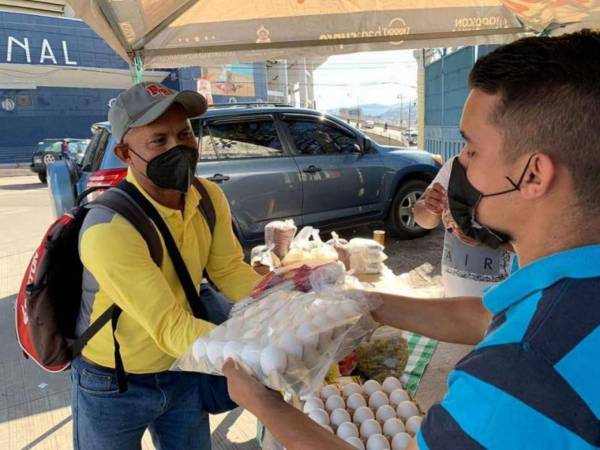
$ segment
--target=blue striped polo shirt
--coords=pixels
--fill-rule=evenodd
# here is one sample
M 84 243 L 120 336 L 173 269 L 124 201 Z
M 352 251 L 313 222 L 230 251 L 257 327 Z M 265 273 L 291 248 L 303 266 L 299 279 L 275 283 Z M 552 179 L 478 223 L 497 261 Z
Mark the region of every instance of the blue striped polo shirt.
M 484 340 L 454 368 L 449 377 L 449 390 L 443 401 L 430 409 L 417 437 L 420 450 L 458 449 L 600 449 L 600 244 L 568 250 L 543 258 L 521 268 L 503 282 L 488 290 L 483 299 L 484 305 L 494 314 Z

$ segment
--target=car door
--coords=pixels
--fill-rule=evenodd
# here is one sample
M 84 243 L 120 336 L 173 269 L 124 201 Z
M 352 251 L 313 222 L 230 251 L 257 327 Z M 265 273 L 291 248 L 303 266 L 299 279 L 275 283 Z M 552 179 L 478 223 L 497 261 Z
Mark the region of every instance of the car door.
M 382 207 L 382 192 L 385 169 L 382 159 L 376 151 L 364 151 L 361 137 L 351 129 L 325 117 L 297 114 L 284 114 L 283 119 L 293 145 L 293 151 L 303 179 L 303 201 L 302 214 L 306 224 L 324 225 L 364 219 L 366 217 L 379 215 Z
M 200 159 L 196 173 L 220 185 L 228 198 L 234 218 L 245 242 L 249 242 L 263 239 L 264 225 L 273 220 L 292 218 L 301 226 L 302 184 L 298 168 L 293 157 L 286 151 L 273 116 L 266 114 L 229 118 L 204 119 L 200 132 Z
M 100 170 L 107 146 L 110 140 L 111 134 L 105 127 L 99 127 L 95 130 L 90 142 L 85 151 L 81 164 L 81 174 L 77 182 L 77 193 L 80 194 L 84 191 L 90 177 L 96 171 Z

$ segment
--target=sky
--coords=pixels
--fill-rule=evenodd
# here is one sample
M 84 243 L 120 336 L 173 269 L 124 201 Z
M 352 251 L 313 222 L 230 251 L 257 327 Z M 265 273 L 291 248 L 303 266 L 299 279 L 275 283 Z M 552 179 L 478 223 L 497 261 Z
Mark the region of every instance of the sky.
M 327 110 L 338 107 L 346 107 L 369 103 L 392 104 L 400 103 L 402 95 L 404 102 L 409 98 L 416 98 L 417 70 L 417 64 L 413 54 L 413 50 L 397 50 L 393 51 L 358 53 L 332 56 L 314 72 L 315 97 L 318 110 Z

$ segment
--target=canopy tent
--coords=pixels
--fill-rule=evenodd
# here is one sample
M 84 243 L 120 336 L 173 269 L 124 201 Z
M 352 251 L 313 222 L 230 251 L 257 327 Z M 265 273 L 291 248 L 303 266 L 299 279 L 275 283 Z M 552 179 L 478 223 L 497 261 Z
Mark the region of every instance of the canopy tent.
M 292 0 L 67 0 L 78 15 L 103 37 L 116 52 L 129 61 L 142 60 L 144 67 L 194 66 L 209 63 L 247 62 L 270 59 L 288 59 L 304 55 L 324 56 L 343 53 L 410 48 L 441 47 L 508 42 L 530 31 L 559 30 L 566 25 L 570 28 L 597 27 L 600 22 L 600 0 Z

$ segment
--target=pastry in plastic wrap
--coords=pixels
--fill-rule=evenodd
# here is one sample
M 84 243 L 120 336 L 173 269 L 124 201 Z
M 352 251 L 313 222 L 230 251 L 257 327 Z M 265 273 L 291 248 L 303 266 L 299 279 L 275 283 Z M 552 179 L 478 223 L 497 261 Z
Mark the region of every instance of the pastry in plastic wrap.
M 390 327 L 385 326 L 378 329 L 373 334 L 370 339 L 363 341 L 356 350 L 358 355 L 358 369 L 360 373 L 366 377 L 382 382 L 388 377 L 392 376 L 401 379 L 408 360 L 408 345 L 400 330 Z
M 288 253 L 297 230 L 293 220 L 292 219 L 284 221 L 274 221 L 266 225 L 265 230 L 265 244 L 267 248 L 271 248 L 273 253 L 280 259 L 283 259 Z
M 347 248 L 348 248 L 350 255 L 350 266 L 352 271 L 357 274 L 376 274 L 381 273 L 383 266 L 383 262 L 387 259 L 387 255 L 385 255 L 383 246 L 375 241 L 370 239 L 356 238 L 349 241 Z

